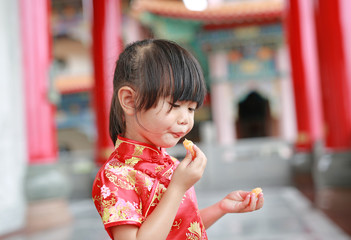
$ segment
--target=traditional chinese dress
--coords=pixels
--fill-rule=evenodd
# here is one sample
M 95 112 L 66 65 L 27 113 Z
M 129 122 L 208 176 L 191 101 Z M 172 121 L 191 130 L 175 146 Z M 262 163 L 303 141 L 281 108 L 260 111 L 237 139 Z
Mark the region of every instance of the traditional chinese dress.
M 115 150 L 111 155 L 109 159 L 102 167 L 97 174 L 93 186 L 92 194 L 94 203 L 101 217 L 106 230 L 112 239 L 113 239 L 110 227 L 123 224 L 129 224 L 140 226 L 155 208 L 166 191 L 173 173 L 179 163 L 175 158 L 169 156 L 164 150 L 160 150 L 153 146 L 128 139 L 119 136 L 116 142 Z M 200 216 L 195 193 L 193 186 L 185 193 L 173 223 L 173 225 L 167 239 L 181 240 L 183 239 L 198 240 L 208 239 Z

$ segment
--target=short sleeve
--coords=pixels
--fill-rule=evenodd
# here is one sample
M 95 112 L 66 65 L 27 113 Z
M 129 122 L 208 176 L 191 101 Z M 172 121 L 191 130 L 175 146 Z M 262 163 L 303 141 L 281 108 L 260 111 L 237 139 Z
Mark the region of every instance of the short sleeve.
M 135 190 L 136 174 L 138 173 L 134 169 L 116 162 L 108 162 L 98 173 L 93 185 L 93 197 L 94 203 L 102 219 L 105 228 L 112 238 L 109 228 L 116 225 L 129 224 L 140 226 L 144 219 L 142 212 L 142 206 L 140 198 Z

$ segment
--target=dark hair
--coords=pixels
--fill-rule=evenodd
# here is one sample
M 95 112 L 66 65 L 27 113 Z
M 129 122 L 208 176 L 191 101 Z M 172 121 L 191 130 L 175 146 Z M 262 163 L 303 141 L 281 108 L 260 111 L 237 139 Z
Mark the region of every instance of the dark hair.
M 160 98 L 171 96 L 174 104 L 178 101 L 193 101 L 197 103 L 197 107 L 201 107 L 206 93 L 206 89 L 201 68 L 197 60 L 186 50 L 177 44 L 171 41 L 158 39 L 145 39 L 147 40 L 138 41 L 128 45 L 120 55 L 115 68 L 113 83 L 113 95 L 111 104 L 109 129 L 111 140 L 115 143 L 118 135 L 125 133 L 125 125 L 124 114 L 118 98 L 118 92 L 121 87 L 126 86 L 133 88 L 137 95 L 135 106 L 136 111 L 147 110 L 155 106 Z

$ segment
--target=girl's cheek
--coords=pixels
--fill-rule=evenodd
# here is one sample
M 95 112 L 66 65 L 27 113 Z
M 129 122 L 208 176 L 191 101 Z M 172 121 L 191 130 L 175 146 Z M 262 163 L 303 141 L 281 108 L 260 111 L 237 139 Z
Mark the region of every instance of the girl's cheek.
M 188 123 L 190 123 L 189 126 L 189 133 L 191 131 L 194 125 L 194 119 L 193 118 L 189 120 L 191 121 Z

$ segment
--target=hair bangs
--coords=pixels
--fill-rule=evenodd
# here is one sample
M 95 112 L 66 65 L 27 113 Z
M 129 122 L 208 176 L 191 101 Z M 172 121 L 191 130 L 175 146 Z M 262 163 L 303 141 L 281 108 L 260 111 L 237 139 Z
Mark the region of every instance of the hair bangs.
M 139 71 L 139 78 L 144 79 L 138 87 L 139 97 L 137 101 L 137 110 L 143 110 L 141 109 L 147 110 L 156 105 L 159 99 L 172 95 L 173 85 L 173 81 L 172 70 L 170 67 L 171 63 L 169 58 L 164 51 L 160 51 L 160 49 L 150 45 L 150 49 L 145 49 L 143 55 L 139 61 L 140 66 Z
M 200 107 L 202 104 L 206 94 L 206 90 L 203 77 L 202 70 L 197 60 L 190 55 L 183 52 L 180 58 L 180 64 L 172 65 L 173 79 L 173 90 L 171 94 L 173 98 L 173 102 L 182 101 L 191 101 L 197 103 L 197 107 Z

